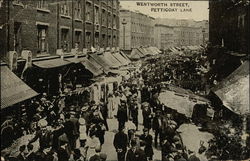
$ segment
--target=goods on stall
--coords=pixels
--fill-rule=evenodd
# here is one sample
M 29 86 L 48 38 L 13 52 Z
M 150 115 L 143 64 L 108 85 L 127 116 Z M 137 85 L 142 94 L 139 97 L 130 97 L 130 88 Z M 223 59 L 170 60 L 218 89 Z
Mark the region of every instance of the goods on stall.
M 198 127 L 196 125 L 190 124 L 183 124 L 176 130 L 181 133 L 180 134 L 182 138 L 183 143 L 186 147 L 187 149 L 195 152 L 198 153 L 200 146 L 200 142 L 202 141 L 205 143 L 203 144 L 207 149 L 208 147 L 208 142 L 215 137 L 210 133 L 206 132 L 200 132 Z

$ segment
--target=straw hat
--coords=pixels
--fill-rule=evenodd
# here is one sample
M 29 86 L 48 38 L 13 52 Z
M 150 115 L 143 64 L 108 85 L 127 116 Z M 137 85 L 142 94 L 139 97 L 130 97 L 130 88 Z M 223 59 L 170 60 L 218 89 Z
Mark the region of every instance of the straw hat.
M 41 128 L 46 127 L 48 124 L 46 120 L 44 119 L 42 119 L 38 121 L 38 126 Z
M 81 109 L 82 112 L 86 112 L 88 110 L 88 106 L 83 106 Z
M 85 123 L 85 119 L 81 118 L 79 118 L 79 124 L 81 125 L 85 125 L 86 121 Z
M 148 102 L 144 102 L 143 101 L 142 106 L 147 107 L 145 106 L 149 106 L 149 103 Z

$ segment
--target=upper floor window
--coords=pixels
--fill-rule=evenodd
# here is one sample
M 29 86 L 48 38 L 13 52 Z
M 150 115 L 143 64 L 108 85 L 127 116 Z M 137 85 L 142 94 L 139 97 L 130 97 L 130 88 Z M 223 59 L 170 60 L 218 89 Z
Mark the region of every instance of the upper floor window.
M 114 14 L 113 19 L 113 28 L 116 29 L 117 28 L 117 24 L 116 17 Z
M 15 5 L 23 5 L 23 2 L 22 4 L 21 0 L 14 0 L 11 2 Z
M 81 5 L 81 1 L 79 0 L 77 0 L 75 7 L 75 12 L 74 17 L 77 19 L 81 19 L 82 17 L 82 12 Z
M 106 12 L 103 8 L 102 13 L 102 25 L 106 26 L 106 21 L 107 23 L 106 18 Z
M 38 0 L 37 4 L 37 8 L 42 9 L 48 9 L 48 2 L 45 0 Z
M 98 24 L 99 24 L 99 8 L 95 6 L 95 23 Z
M 66 29 L 62 28 L 61 31 L 61 46 L 63 50 L 64 51 L 68 51 L 68 50 L 69 40 L 68 42 L 69 38 L 68 35 L 69 37 L 69 29 Z
M 81 39 L 82 41 L 81 36 L 81 31 L 75 31 L 75 48 L 79 48 L 80 43 L 81 45 Z
M 117 6 L 117 0 L 113 0 L 113 8 L 116 8 Z
M 112 4 L 112 0 L 108 0 L 108 5 L 111 6 Z
M 91 4 L 90 3 L 86 3 L 86 15 L 85 13 L 86 17 L 86 21 L 91 21 Z
M 62 2 L 61 3 L 61 12 L 59 12 L 63 15 L 69 16 L 70 15 L 69 12 L 70 14 L 69 10 L 69 6 L 67 2 L 68 1 L 64 1 Z
M 21 22 L 14 22 L 14 50 L 18 52 L 16 53 L 20 53 L 21 51 L 22 46 L 21 41 Z
M 91 32 L 86 32 L 86 46 L 89 50 L 91 46 Z
M 48 37 L 48 26 L 38 25 L 37 28 L 37 36 L 38 40 L 37 43 L 38 49 L 38 53 L 41 53 L 48 52 L 48 39 L 47 41 Z
M 112 13 L 108 12 L 108 27 L 112 27 L 112 19 L 111 14 Z

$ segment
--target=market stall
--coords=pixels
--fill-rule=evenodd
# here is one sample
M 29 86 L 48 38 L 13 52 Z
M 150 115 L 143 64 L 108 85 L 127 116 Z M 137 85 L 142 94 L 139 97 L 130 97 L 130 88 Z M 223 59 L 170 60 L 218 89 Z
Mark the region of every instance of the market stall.
M 209 104 L 209 100 L 206 99 L 202 97 L 195 95 L 190 91 L 186 90 L 182 88 L 171 86 L 169 86 L 170 88 L 162 90 L 159 96 L 159 101 L 168 107 L 172 109 L 177 110 L 177 112 L 183 114 L 187 117 L 190 118 L 192 117 L 193 109 L 196 104 Z
M 186 146 L 187 149 L 196 153 L 198 153 L 200 146 L 201 148 L 201 143 L 204 142 L 203 145 L 207 149 L 209 145 L 208 142 L 212 139 L 214 138 L 213 134 L 207 132 L 203 132 L 199 131 L 199 127 L 195 126 L 197 125 L 189 124 L 183 124 L 176 130 L 180 133 L 183 143 L 183 145 Z

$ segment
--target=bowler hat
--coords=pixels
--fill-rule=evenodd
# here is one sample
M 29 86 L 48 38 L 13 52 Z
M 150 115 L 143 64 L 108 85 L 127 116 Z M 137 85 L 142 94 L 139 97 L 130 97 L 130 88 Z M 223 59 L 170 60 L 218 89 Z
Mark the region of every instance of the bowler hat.
M 88 106 L 83 106 L 81 109 L 82 112 L 84 112 L 88 110 Z

